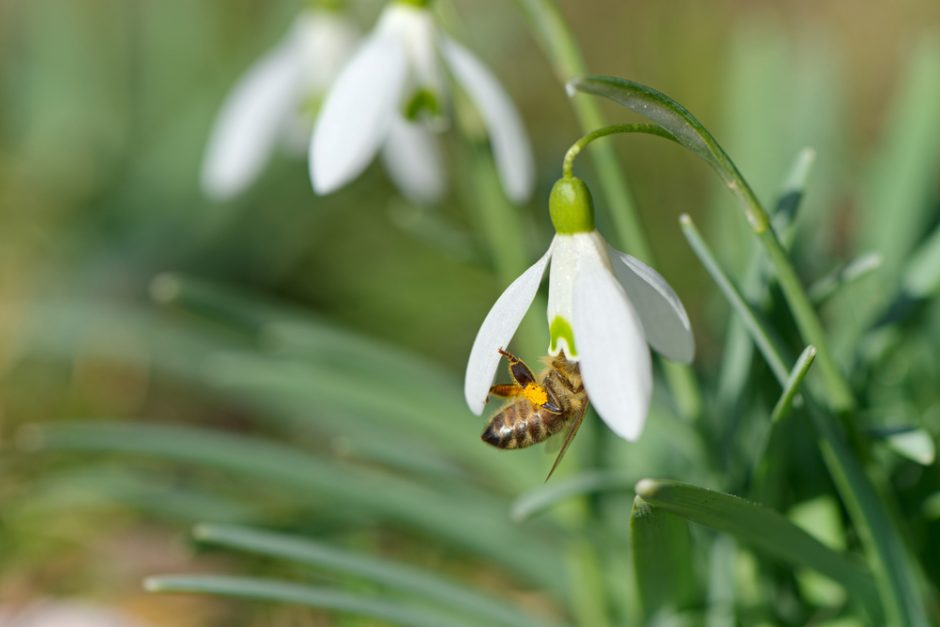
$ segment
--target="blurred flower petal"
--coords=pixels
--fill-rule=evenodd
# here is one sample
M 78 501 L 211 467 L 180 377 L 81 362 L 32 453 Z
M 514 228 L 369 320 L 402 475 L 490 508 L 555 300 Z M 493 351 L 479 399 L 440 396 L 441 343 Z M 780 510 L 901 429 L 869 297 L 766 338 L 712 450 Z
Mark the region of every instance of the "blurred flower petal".
M 651 359 L 639 319 L 622 288 L 598 254 L 586 254 L 582 256 L 573 294 L 573 319 L 572 324 L 580 358 L 581 369 L 586 391 L 597 412 L 613 431 L 627 440 L 636 440 L 642 431 L 651 399 L 652 385 Z
M 205 193 L 214 199 L 224 200 L 240 193 L 255 180 L 270 157 L 287 121 L 297 105 L 301 63 L 293 46 L 288 42 L 280 45 L 256 62 L 234 88 L 225 102 L 212 131 L 203 163 L 201 183 Z
M 380 31 L 369 38 L 335 81 L 323 106 L 312 137 L 310 152 L 310 176 L 315 191 L 320 194 L 326 194 L 334 191 L 361 173 L 371 161 L 386 137 L 401 98 L 407 71 L 406 56 L 401 41 Z
M 646 339 L 653 348 L 668 358 L 679 362 L 690 363 L 694 356 L 695 347 L 689 318 L 679 298 L 661 275 L 638 259 L 612 248 L 608 248 L 614 273 L 638 314 Z
M 515 332 L 535 297 L 548 263 L 552 250 L 551 245 L 548 251 L 533 265 L 511 283 L 498 299 L 489 312 L 479 330 L 470 353 L 465 380 L 465 396 L 470 409 L 477 415 L 481 414 L 500 359 L 498 349 L 507 347 Z
M 400 116 L 394 116 L 382 154 L 386 168 L 390 176 L 402 193 L 413 201 L 422 204 L 431 204 L 440 200 L 446 189 L 442 155 L 437 137 L 423 125 L 406 121 Z
M 535 182 L 533 158 L 529 141 L 519 114 L 509 97 L 489 70 L 469 51 L 452 40 L 443 38 L 441 44 L 442 53 L 458 82 L 463 86 L 478 109 L 487 126 L 500 178 L 508 196 L 513 202 L 520 203 L 527 201 L 531 195 Z

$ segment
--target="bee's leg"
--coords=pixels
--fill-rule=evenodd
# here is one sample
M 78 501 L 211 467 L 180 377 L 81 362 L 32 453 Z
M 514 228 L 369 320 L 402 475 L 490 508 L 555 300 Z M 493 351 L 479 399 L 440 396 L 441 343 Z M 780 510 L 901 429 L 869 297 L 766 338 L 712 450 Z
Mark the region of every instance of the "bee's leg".
M 535 376 L 525 363 L 519 358 L 503 349 L 499 349 L 499 353 L 506 358 L 509 364 L 509 370 L 512 377 L 521 388 L 537 382 Z
M 493 396 L 505 398 L 511 398 L 520 395 L 524 389 L 516 384 L 499 384 L 491 386 L 487 396 Z

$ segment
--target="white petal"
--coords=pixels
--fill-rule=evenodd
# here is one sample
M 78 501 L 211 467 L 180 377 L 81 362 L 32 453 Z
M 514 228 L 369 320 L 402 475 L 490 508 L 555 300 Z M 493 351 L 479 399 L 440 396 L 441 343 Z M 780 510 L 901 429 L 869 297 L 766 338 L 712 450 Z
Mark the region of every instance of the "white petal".
M 509 198 L 518 203 L 525 202 L 531 195 L 535 180 L 532 151 L 520 116 L 511 100 L 497 80 L 481 62 L 465 48 L 450 39 L 442 38 L 441 46 L 444 57 L 458 81 L 465 89 L 477 107 L 487 126 L 500 178 Z
M 304 11 L 296 20 L 292 36 L 304 61 L 306 69 L 302 81 L 309 92 L 315 94 L 323 94 L 336 78 L 355 53 L 362 39 L 361 33 L 354 23 L 341 12 L 330 10 L 315 10 Z
M 217 200 L 223 200 L 241 192 L 254 181 L 270 157 L 284 127 L 288 123 L 299 100 L 298 84 L 302 68 L 300 59 L 290 42 L 285 42 L 257 61 L 233 89 L 224 104 L 216 121 L 208 143 L 201 174 L 201 184 L 206 194 Z
M 437 50 L 438 30 L 433 14 L 428 9 L 400 3 L 393 3 L 383 12 L 380 28 L 395 33 L 405 45 L 415 86 L 428 89 L 441 98 L 444 93 L 444 83 L 439 66 L 439 56 Z
M 423 204 L 429 204 L 439 201 L 446 189 L 443 160 L 438 139 L 431 131 L 421 124 L 406 121 L 400 116 L 395 116 L 389 130 L 388 138 L 383 147 L 383 159 L 390 176 L 403 194 L 413 201 Z
M 468 362 L 465 380 L 465 396 L 469 407 L 477 415 L 482 414 L 488 392 L 500 360 L 498 349 L 507 347 L 536 294 L 552 252 L 552 246 L 539 260 L 513 281 L 496 301 L 481 326 L 475 339 Z
M 580 257 L 581 244 L 580 240 L 582 235 L 556 235 L 553 242 L 553 251 L 549 276 L 549 285 L 547 313 L 547 321 L 550 326 L 558 316 L 570 324 L 573 319 L 572 305 L 573 301 L 572 291 L 578 267 L 578 261 Z M 567 346 L 567 341 L 561 337 L 555 347 L 549 346 L 549 353 L 557 356 L 562 350 L 569 359 L 574 360 L 580 359 L 574 352 L 574 347 Z
M 355 177 L 369 164 L 384 141 L 400 100 L 407 70 L 405 54 L 401 42 L 390 34 L 379 31 L 370 36 L 335 81 L 326 99 L 315 127 L 310 150 L 310 175 L 315 191 L 320 194 L 331 193 Z
M 680 300 L 665 279 L 654 270 L 639 260 L 622 252 L 609 248 L 614 273 L 638 314 L 647 340 L 652 347 L 669 359 L 689 364 L 694 356 L 695 346 L 689 318 Z
M 572 322 L 574 337 L 580 357 L 581 370 L 587 394 L 596 411 L 616 434 L 628 440 L 636 440 L 642 431 L 648 411 L 652 388 L 652 376 L 650 355 L 639 319 L 622 288 L 608 269 L 600 255 L 584 255 L 573 290 L 574 318 Z
M 342 13 L 334 10 L 313 9 L 302 12 L 295 22 L 290 37 L 301 57 L 304 69 L 301 76 L 302 98 L 300 106 L 296 107 L 283 133 L 283 145 L 291 155 L 305 155 L 309 152 L 312 133 L 317 111 L 330 86 L 359 47 L 362 37 L 356 25 Z

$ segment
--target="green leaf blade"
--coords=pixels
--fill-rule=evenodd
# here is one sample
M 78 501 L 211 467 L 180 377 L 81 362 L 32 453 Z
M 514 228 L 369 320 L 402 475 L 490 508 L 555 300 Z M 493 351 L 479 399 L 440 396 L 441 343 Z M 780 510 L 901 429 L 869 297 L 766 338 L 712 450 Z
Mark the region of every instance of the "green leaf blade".
M 673 481 L 644 479 L 636 485 L 636 494 L 653 507 L 682 517 L 690 521 L 728 533 L 766 554 L 785 562 L 811 568 L 829 577 L 843 586 L 854 600 L 875 612 L 872 601 L 877 597 L 872 577 L 859 562 L 830 549 L 778 513 L 752 502 L 727 494 Z
M 519 627 L 533 627 L 546 624 L 544 619 L 536 619 L 521 612 L 506 602 L 440 576 L 432 576 L 414 567 L 367 555 L 355 553 L 310 540 L 238 526 L 205 524 L 195 528 L 194 535 L 201 542 L 306 564 L 344 574 L 358 576 L 391 588 L 408 592 L 458 610 L 465 616 L 474 615 L 501 625 L 511 625 Z
M 286 581 L 244 577 L 209 575 L 165 575 L 152 577 L 145 580 L 144 587 L 148 592 L 169 593 L 202 593 L 237 598 L 290 603 L 341 613 L 368 617 L 407 627 L 439 627 L 446 624 L 462 627 L 479 626 L 487 623 L 466 621 L 449 614 L 396 602 L 363 597 L 332 589 L 302 585 Z
M 697 595 L 692 555 L 692 542 L 687 522 L 681 517 L 653 507 L 638 495 L 634 501 L 630 522 L 633 565 L 644 613 L 647 620 L 663 610 L 682 610 L 694 601 Z

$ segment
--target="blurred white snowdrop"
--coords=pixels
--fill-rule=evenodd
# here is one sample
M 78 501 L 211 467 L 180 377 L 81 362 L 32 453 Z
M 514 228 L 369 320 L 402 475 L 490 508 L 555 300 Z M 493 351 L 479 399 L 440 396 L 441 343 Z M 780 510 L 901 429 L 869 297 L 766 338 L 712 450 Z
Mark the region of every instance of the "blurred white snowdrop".
M 547 252 L 504 291 L 485 318 L 470 352 L 465 381 L 465 397 L 473 413 L 481 414 L 500 359 L 498 350 L 507 346 L 533 300 L 550 262 L 548 313 L 551 355 L 563 352 L 568 359 L 579 362 L 586 392 L 597 413 L 618 436 L 635 441 L 643 430 L 652 392 L 652 370 L 648 344 L 669 359 L 689 363 L 694 355 L 694 341 L 687 313 L 673 290 L 660 275 L 644 263 L 609 246 L 594 227 L 592 199 L 586 186 L 577 178 L 567 176 L 556 183 L 550 196 L 550 211 L 556 234 Z
M 215 121 L 203 161 L 201 181 L 204 192 L 214 200 L 226 200 L 244 191 L 255 181 L 279 145 L 301 154 L 308 148 L 316 111 L 327 89 L 354 53 L 361 38 L 360 32 L 332 2 L 323 2 L 323 7 L 304 10 L 295 20 L 287 35 L 272 49 L 253 64 L 228 95 Z
M 316 124 L 310 148 L 310 176 L 315 191 L 323 195 L 335 191 L 359 175 L 380 151 L 392 179 L 409 198 L 428 203 L 439 199 L 447 187 L 437 132 L 446 127 L 449 102 L 447 72 L 476 107 L 487 129 L 501 182 L 508 197 L 515 202 L 524 202 L 530 196 L 534 183 L 534 168 L 530 145 L 518 112 L 498 81 L 473 54 L 444 34 L 437 25 L 426 0 L 394 0 L 384 10 L 376 26 L 330 88 Z
M 120 612 L 106 607 L 77 601 L 53 601 L 49 600 L 17 611 L 0 606 L 0 625 L 7 625 L 19 627 L 143 627 L 142 623 L 132 619 Z

